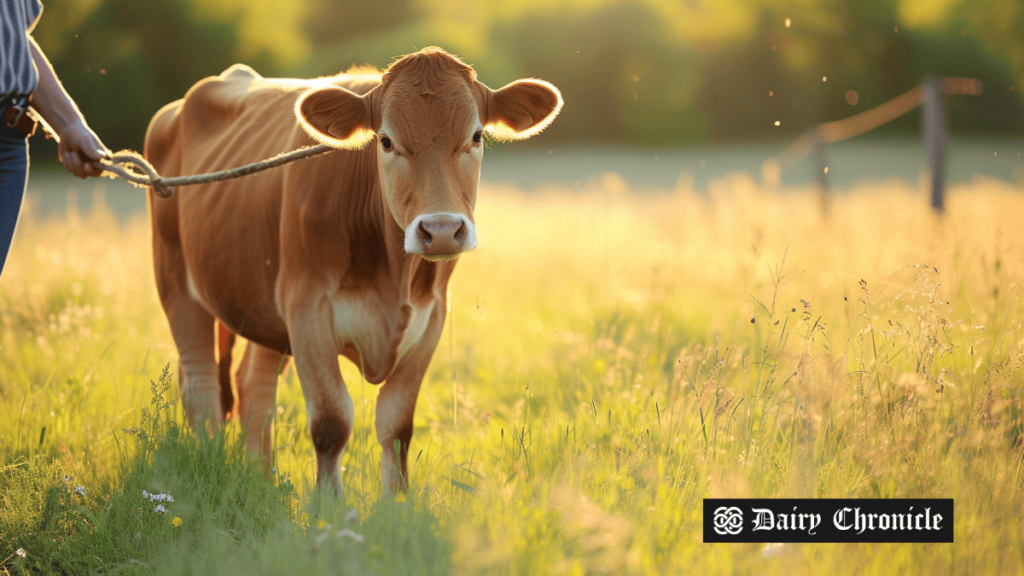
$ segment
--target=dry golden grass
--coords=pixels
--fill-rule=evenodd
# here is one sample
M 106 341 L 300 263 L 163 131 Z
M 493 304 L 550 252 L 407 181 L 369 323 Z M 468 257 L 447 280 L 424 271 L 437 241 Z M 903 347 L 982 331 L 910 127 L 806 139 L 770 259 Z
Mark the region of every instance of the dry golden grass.
M 606 175 L 579 192 L 544 190 L 533 193 L 484 186 L 476 211 L 482 249 L 462 259 L 452 284 L 450 321 L 421 392 L 413 441 L 412 491 L 406 503 L 380 497 L 372 419 L 375 392 L 347 362 L 342 370 L 356 403 L 357 429 L 342 461 L 348 492 L 345 507 L 309 508 L 313 458 L 299 385 L 289 370 L 278 388 L 278 486 L 288 477 L 301 495 L 267 532 L 184 515 L 183 536 L 164 547 L 159 533 L 140 560 L 160 572 L 237 573 L 277 556 L 313 571 L 333 569 L 309 549 L 318 531 L 302 525 L 302 509 L 338 524 L 348 506 L 360 511 L 366 542 L 337 553 L 379 573 L 402 571 L 390 553 L 395 538 L 433 559 L 429 570 L 523 574 L 572 573 L 1012 573 L 1023 571 L 1021 450 L 1024 343 L 1020 284 L 1024 277 L 1024 195 L 1006 183 L 980 180 L 952 189 L 945 219 L 929 212 L 922 192 L 899 183 L 867 183 L 836 197 L 826 220 L 810 190 L 765 190 L 743 175 L 715 182 L 705 196 L 686 189 L 634 193 L 615 175 Z M 176 355 L 153 288 L 147 226 L 140 220 L 121 227 L 102 211 L 90 216 L 24 221 L 0 289 L 0 466 L 35 457 L 70 471 L 99 498 L 95 511 L 114 499 L 126 473 L 117 464 L 120 451 L 132 449 L 114 435 L 134 424 L 150 397 L 148 382 Z M 701 542 L 701 498 L 708 497 L 953 497 L 956 505 L 955 544 L 789 545 L 767 560 L 758 545 L 706 545 Z M 0 478 L 0 529 L 28 525 L 32 506 L 19 503 L 10 468 Z M 240 530 L 233 549 L 199 537 L 216 530 Z M 0 536 L 0 552 L 39 545 L 39 539 Z M 103 565 L 142 572 L 122 554 L 108 551 Z M 54 535 L 71 547 L 88 542 L 82 528 Z M 172 550 L 187 557 L 163 565 Z

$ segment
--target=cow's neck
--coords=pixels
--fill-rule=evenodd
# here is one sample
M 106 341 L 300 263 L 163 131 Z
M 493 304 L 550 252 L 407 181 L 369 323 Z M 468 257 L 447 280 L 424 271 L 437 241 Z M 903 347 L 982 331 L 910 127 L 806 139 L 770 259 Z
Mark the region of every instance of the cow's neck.
M 452 263 L 436 263 L 428 261 L 417 255 L 407 254 L 404 249 L 405 233 L 394 219 L 384 199 L 376 168 L 375 152 L 366 155 L 373 165 L 373 185 L 365 189 L 366 196 L 358 199 L 355 212 L 359 214 L 358 220 L 362 225 L 353 222 L 353 228 L 358 236 L 351 239 L 353 261 L 350 265 L 350 273 L 365 277 L 369 274 L 376 275 L 386 271 L 386 282 L 388 289 L 397 289 L 398 306 L 408 303 L 419 305 L 430 299 L 444 296 L 445 288 L 444 281 L 450 273 Z M 360 258 L 360 254 L 373 254 L 370 259 Z
M 379 223 L 383 232 L 383 236 L 387 257 L 389 276 L 396 281 L 399 292 L 399 299 L 403 304 L 408 302 L 414 305 L 420 305 L 431 299 L 444 296 L 445 286 L 444 279 L 439 276 L 448 272 L 453 263 L 438 263 L 427 261 L 420 256 L 407 254 L 404 249 L 405 233 L 393 218 L 381 197 L 380 206 L 381 219 Z

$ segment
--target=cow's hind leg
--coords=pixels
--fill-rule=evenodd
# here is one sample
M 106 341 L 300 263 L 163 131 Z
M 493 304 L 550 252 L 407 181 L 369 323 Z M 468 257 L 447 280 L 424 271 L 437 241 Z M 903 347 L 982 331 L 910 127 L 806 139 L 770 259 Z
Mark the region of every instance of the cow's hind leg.
M 220 322 L 217 323 L 218 367 L 219 379 L 221 390 L 221 407 L 226 420 L 230 418 L 235 406 L 234 392 L 232 387 L 231 368 L 234 347 L 236 340 L 236 335 Z
M 179 380 L 182 400 L 186 415 L 194 430 L 211 434 L 220 428 L 224 419 L 224 413 L 221 401 L 221 390 L 218 367 L 215 356 L 215 329 L 213 316 L 192 298 L 184 296 L 165 303 L 165 308 L 174 340 L 179 353 Z
M 147 201 L 151 217 L 155 279 L 161 302 L 166 314 L 179 355 L 179 380 L 183 405 L 190 423 L 196 431 L 210 432 L 220 427 L 224 418 L 215 352 L 214 317 L 190 294 L 187 268 L 182 251 L 179 223 L 179 196 L 159 200 L 151 190 Z M 144 152 L 156 169 L 166 175 L 180 174 L 182 144 L 180 139 L 178 122 L 181 100 L 163 108 L 154 118 L 147 132 Z
M 246 447 L 250 452 L 262 455 L 265 470 L 270 470 L 272 462 L 273 421 L 276 404 L 276 390 L 278 377 L 281 371 L 287 364 L 287 358 L 281 353 L 254 343 L 248 342 L 236 376 L 239 398 L 239 414 L 240 422 L 246 434 Z

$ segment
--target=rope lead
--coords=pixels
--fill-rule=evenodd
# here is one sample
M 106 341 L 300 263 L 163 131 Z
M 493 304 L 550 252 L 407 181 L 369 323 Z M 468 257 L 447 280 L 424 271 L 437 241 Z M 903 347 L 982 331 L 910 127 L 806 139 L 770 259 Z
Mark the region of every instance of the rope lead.
M 123 150 L 114 154 L 110 158 L 96 162 L 104 171 L 104 176 L 122 178 L 138 187 L 150 187 L 156 195 L 162 198 L 170 197 L 175 187 L 193 185 L 233 179 L 280 166 L 292 162 L 324 154 L 337 149 L 324 144 L 305 147 L 264 160 L 236 168 L 212 173 L 189 176 L 169 177 L 162 177 L 144 157 L 133 150 Z

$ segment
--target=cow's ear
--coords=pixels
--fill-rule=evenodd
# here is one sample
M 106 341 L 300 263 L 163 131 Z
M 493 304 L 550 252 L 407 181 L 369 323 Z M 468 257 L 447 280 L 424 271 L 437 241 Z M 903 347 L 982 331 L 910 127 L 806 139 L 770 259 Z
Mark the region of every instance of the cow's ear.
M 538 134 L 548 126 L 559 113 L 563 105 L 563 99 L 558 89 L 550 83 L 535 79 L 517 80 L 498 90 L 492 90 L 480 83 L 485 111 L 483 122 L 489 134 L 499 140 L 522 140 Z
M 320 142 L 337 148 L 348 149 L 360 149 L 373 139 L 374 133 L 369 95 L 363 96 L 333 85 L 308 91 L 299 98 L 296 104 L 296 114 L 302 126 L 311 137 Z

